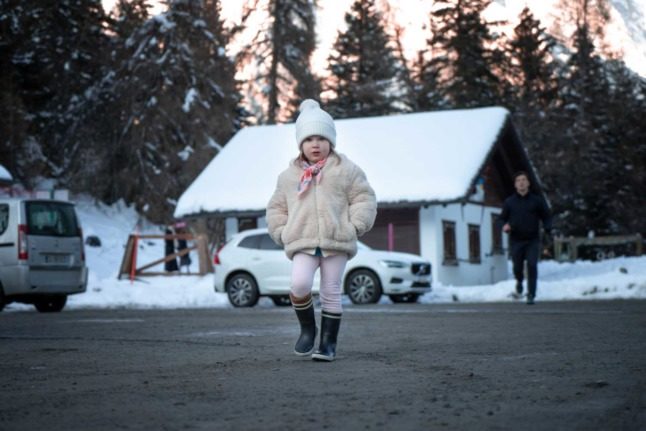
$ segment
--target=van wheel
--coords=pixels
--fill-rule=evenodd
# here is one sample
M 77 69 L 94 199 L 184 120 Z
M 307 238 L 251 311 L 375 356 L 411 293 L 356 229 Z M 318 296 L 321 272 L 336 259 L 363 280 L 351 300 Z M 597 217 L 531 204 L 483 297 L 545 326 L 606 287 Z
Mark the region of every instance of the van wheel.
M 5 304 L 5 298 L 3 290 L 1 284 L 0 286 L 0 310 L 1 312 L 4 308 Z
M 226 284 L 226 290 L 230 303 L 235 307 L 251 307 L 255 306 L 259 299 L 259 293 L 256 281 L 248 273 L 238 273 L 231 277 Z
M 64 308 L 66 304 L 67 297 L 65 294 L 60 296 L 55 296 L 47 297 L 38 300 L 34 302 L 35 308 L 40 312 L 60 312 Z
M 380 281 L 377 275 L 370 270 L 360 269 L 350 273 L 345 282 L 345 290 L 353 304 L 372 304 L 378 302 L 382 294 L 382 290 Z

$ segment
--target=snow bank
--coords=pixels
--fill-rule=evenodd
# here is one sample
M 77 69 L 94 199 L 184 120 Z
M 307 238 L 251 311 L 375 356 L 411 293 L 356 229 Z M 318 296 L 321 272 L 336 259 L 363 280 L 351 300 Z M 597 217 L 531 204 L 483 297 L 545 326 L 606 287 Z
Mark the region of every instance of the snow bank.
M 583 261 L 558 263 L 553 261 L 539 262 L 539 278 L 537 290 L 537 301 L 587 300 L 602 299 L 646 299 L 646 256 L 639 257 L 624 257 L 598 262 Z M 511 295 L 515 287 L 515 280 L 511 279 L 492 285 L 483 285 L 463 287 L 443 286 L 435 286 L 432 292 L 422 297 L 422 302 L 429 303 L 460 302 L 499 302 L 512 301 Z M 508 274 L 512 274 L 510 265 Z

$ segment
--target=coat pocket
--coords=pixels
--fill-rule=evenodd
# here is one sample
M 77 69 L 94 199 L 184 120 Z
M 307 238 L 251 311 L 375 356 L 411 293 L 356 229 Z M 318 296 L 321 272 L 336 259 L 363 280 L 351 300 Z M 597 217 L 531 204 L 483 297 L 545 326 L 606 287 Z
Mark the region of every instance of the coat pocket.
M 345 242 L 352 241 L 357 239 L 357 230 L 355 226 L 351 222 L 348 218 L 340 218 L 338 225 L 335 230 L 335 239 L 338 241 Z

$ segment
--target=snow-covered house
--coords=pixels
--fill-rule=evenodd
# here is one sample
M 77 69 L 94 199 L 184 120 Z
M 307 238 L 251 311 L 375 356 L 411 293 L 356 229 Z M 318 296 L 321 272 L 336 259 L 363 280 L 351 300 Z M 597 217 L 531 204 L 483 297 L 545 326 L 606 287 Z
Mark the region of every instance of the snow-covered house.
M 345 154 L 364 170 L 377 195 L 379 207 L 375 228 L 360 240 L 373 247 L 420 254 L 432 262 L 434 282 L 455 285 L 491 284 L 507 277 L 505 249 L 506 241 L 497 221 L 504 199 L 513 192 L 512 174 L 519 170 L 527 171 L 534 185 L 539 186 L 538 179 L 522 146 L 506 109 L 498 107 L 405 114 L 392 116 L 337 120 L 337 151 Z M 266 205 L 274 189 L 278 175 L 298 153 L 293 124 L 247 127 L 237 133 L 180 197 L 175 213 L 176 218 L 192 218 L 206 215 L 226 218 L 227 236 L 242 229 L 265 226 L 264 214 Z
M 10 190 L 13 183 L 13 178 L 9 172 L 4 166 L 0 165 L 0 196 L 11 196 Z
M 12 184 L 13 182 L 13 178 L 9 172 L 4 166 L 0 164 L 0 187 L 4 186 L 8 186 Z

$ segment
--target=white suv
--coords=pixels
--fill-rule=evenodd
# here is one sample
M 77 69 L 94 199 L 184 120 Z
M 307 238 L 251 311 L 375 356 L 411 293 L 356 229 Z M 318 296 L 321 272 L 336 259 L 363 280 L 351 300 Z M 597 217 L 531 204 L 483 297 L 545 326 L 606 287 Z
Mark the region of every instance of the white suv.
M 235 235 L 217 251 L 214 257 L 215 271 L 214 287 L 216 292 L 226 292 L 232 305 L 236 307 L 250 307 L 256 304 L 260 296 L 270 296 L 276 305 L 289 305 L 291 265 L 283 250 L 270 238 L 266 228 L 243 231 Z M 357 255 L 348 262 L 344 275 L 344 291 L 354 304 L 366 304 L 378 302 L 383 293 L 388 295 L 393 302 L 416 302 L 419 296 L 431 290 L 431 263 L 416 255 L 403 253 L 374 250 L 359 242 Z M 313 288 L 314 293 L 318 292 L 319 277 L 317 272 Z

